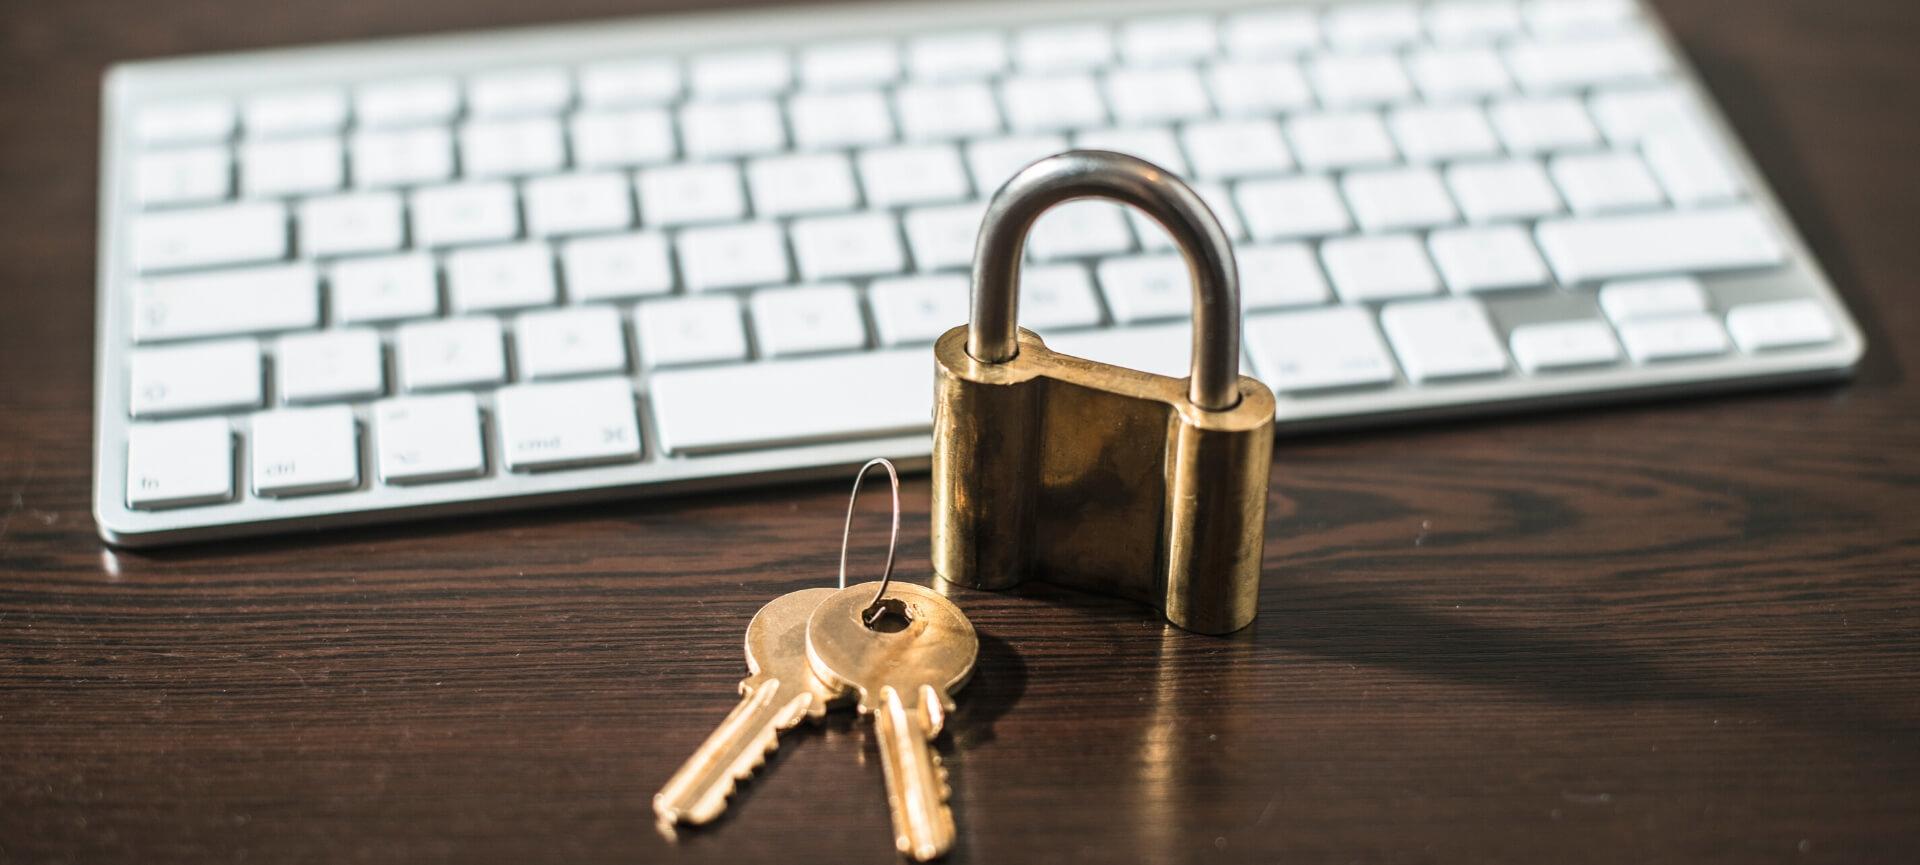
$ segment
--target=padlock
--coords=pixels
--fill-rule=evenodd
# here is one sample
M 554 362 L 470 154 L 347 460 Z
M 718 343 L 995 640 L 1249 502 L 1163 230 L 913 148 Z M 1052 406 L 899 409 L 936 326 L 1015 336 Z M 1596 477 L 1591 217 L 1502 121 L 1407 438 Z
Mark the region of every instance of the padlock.
M 971 323 L 948 331 L 937 342 L 933 457 L 932 561 L 936 572 L 952 583 L 996 591 L 1035 579 L 1155 604 L 1175 626 L 1202 633 L 1225 634 L 1249 625 L 1257 607 L 1275 408 L 1274 395 L 1261 381 L 1239 374 L 1241 317 L 1236 269 L 1229 241 L 1217 219 L 1192 190 L 1170 173 L 1135 157 L 1100 151 L 1072 151 L 1041 160 L 1020 171 L 993 197 L 983 222 L 974 258 Z M 1168 377 L 1056 353 L 1031 331 L 1017 328 L 1017 295 L 1025 237 L 1041 214 L 1062 201 L 1106 197 L 1137 207 L 1167 230 L 1184 256 L 1193 282 L 1192 365 L 1188 379 Z

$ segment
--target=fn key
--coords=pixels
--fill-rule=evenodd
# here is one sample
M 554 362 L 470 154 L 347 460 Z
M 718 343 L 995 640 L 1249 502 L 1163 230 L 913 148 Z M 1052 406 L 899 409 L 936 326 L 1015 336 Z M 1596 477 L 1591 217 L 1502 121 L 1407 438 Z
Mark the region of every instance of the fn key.
M 508 468 L 517 471 L 567 467 L 636 460 L 640 457 L 641 444 L 632 386 L 626 377 L 611 377 L 549 384 L 529 384 L 506 387 L 496 392 L 503 455 Z

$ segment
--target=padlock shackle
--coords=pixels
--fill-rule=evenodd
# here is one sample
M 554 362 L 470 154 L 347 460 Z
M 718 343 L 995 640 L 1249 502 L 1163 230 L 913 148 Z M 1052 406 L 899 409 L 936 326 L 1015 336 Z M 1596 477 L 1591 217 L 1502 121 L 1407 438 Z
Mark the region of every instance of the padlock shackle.
M 982 363 L 1003 363 L 1017 356 L 1018 291 L 1024 245 L 1034 223 L 1044 212 L 1065 201 L 1083 198 L 1110 198 L 1138 208 L 1168 231 L 1188 265 L 1193 292 L 1191 380 L 1188 397 L 1197 408 L 1214 411 L 1233 408 L 1239 401 L 1241 318 L 1237 272 L 1229 240 L 1216 216 L 1186 184 L 1169 172 L 1137 157 L 1098 150 L 1074 150 L 1039 160 L 1016 173 L 991 199 L 982 224 L 974 256 L 970 328 L 966 346 L 968 354 Z

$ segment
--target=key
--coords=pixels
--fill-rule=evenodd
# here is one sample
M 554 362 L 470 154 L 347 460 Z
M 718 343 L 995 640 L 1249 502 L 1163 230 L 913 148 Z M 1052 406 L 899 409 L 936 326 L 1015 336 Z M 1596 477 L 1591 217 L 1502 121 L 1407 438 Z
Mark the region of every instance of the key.
M 1618 326 L 1620 339 L 1630 356 L 1640 363 L 1718 355 L 1725 353 L 1730 346 L 1727 334 L 1716 317 L 1709 313 L 1692 313 L 1629 321 Z
M 880 342 L 889 346 L 931 342 L 949 329 L 968 320 L 970 283 L 967 277 L 956 274 L 937 274 L 877 280 L 872 283 L 869 298 Z
M 908 45 L 907 58 L 912 77 L 927 80 L 951 80 L 984 78 L 1000 73 L 1007 66 L 1008 54 L 1005 38 L 997 32 L 984 31 L 946 33 L 915 38 Z
M 1822 344 L 1833 341 L 1837 333 L 1832 320 L 1817 300 L 1800 299 L 1754 303 L 1734 307 L 1727 313 L 1727 327 L 1737 345 L 1748 352 Z
M 1374 47 L 1415 42 L 1421 38 L 1422 28 L 1418 12 L 1412 3 L 1368 3 L 1334 9 L 1328 12 L 1326 26 L 1328 41 L 1338 47 Z
M 737 101 L 690 103 L 681 108 L 679 118 L 684 147 L 689 157 L 720 159 L 774 152 L 786 145 L 785 126 L 776 103 L 770 100 L 754 99 Z
M 1437 231 L 1429 235 L 1429 249 L 1446 283 L 1454 292 L 1463 294 L 1482 291 L 1534 287 L 1546 284 L 1550 275 L 1527 233 L 1518 226 L 1503 225 L 1481 228 L 1466 228 Z
M 572 83 L 567 71 L 556 66 L 497 71 L 476 76 L 468 84 L 468 104 L 471 115 L 478 117 L 498 117 L 555 113 L 565 108 L 572 99 Z
M 287 207 L 283 203 L 262 201 L 150 213 L 136 217 L 133 226 L 133 258 L 136 269 L 145 272 L 271 261 L 286 257 L 289 248 Z
M 1492 49 L 1483 46 L 1443 50 L 1429 50 L 1417 52 L 1408 59 L 1409 68 L 1418 87 L 1429 100 L 1472 99 L 1505 93 L 1511 89 L 1511 80 L 1499 57 Z
M 1234 15 L 1228 18 L 1225 27 L 1225 40 L 1229 54 L 1246 57 L 1286 56 L 1317 47 L 1320 41 L 1320 29 L 1314 13 L 1307 10 L 1264 10 Z
M 1335 389 L 1386 385 L 1396 380 L 1395 365 L 1367 308 L 1350 306 L 1337 306 L 1328 308 L 1248 317 L 1246 321 L 1246 345 L 1263 381 L 1267 382 L 1279 395 L 1296 394 Z
M 336 132 L 345 124 L 348 112 L 346 94 L 341 90 L 329 88 L 311 88 L 267 93 L 248 99 L 242 113 L 243 126 L 249 138 L 292 134 Z
M 682 76 L 677 62 L 667 59 L 644 59 L 608 61 L 588 65 L 581 70 L 579 85 L 583 103 L 591 107 L 668 104 L 681 94 Z
M 691 58 L 689 73 L 691 89 L 696 97 L 716 98 L 773 95 L 785 90 L 791 85 L 793 73 L 791 61 L 785 51 L 774 49 L 750 49 L 709 53 Z
M 1369 111 L 1295 115 L 1289 120 L 1287 128 L 1300 163 L 1310 168 L 1328 170 L 1384 164 L 1396 161 L 1395 147 L 1378 114 Z
M 478 476 L 485 472 L 486 461 L 481 436 L 481 421 L 476 398 L 470 392 L 439 395 L 406 397 L 383 400 L 373 404 L 377 467 L 383 482 L 390 484 L 422 483 Z
M 535 311 L 520 316 L 516 321 L 515 344 L 519 373 L 524 379 L 539 380 L 586 374 L 625 372 L 627 357 L 624 330 L 619 312 L 610 305 L 593 304 L 579 307 Z
M 1586 319 L 1530 324 L 1514 328 L 1510 336 L 1510 348 L 1518 365 L 1529 373 L 1613 363 L 1620 355 L 1620 348 L 1606 324 L 1596 320 Z
M 1674 202 L 1681 206 L 1696 206 L 1727 201 L 1738 197 L 1743 189 L 1742 183 L 1722 156 L 1718 147 L 1699 129 L 1680 129 L 1649 136 L 1642 144 L 1646 159 Z
M 1500 144 L 1480 107 L 1470 104 L 1463 105 L 1415 106 L 1394 110 L 1389 119 L 1389 125 L 1402 152 L 1410 162 L 1421 163 L 1456 160 L 1461 158 L 1494 156 L 1500 154 Z
M 1511 153 L 1530 154 L 1590 147 L 1599 144 L 1600 134 L 1580 101 L 1571 97 L 1532 98 L 1504 100 L 1494 104 L 1490 110 L 1491 121 Z
M 866 333 L 858 297 L 854 289 L 844 282 L 755 292 L 748 302 L 759 347 L 766 357 L 777 357 L 859 349 L 865 346 Z
M 970 143 L 966 149 L 967 161 L 978 189 L 988 195 L 997 190 L 1021 169 L 1042 158 L 1068 149 L 1067 140 L 1059 135 L 1046 134 L 981 140 Z
M 406 241 L 401 197 L 392 191 L 373 191 L 306 199 L 298 204 L 299 247 L 305 256 L 324 257 L 398 250 Z
M 468 177 L 478 179 L 524 175 L 558 171 L 565 163 L 565 146 L 562 128 L 555 119 L 544 117 L 526 117 L 513 119 L 476 121 L 465 124 L 459 132 L 462 167 Z
M 251 197 L 266 197 L 323 192 L 338 189 L 345 179 L 344 153 L 340 140 L 332 137 L 247 141 L 239 150 L 240 185 L 244 194 Z
M 1642 161 L 1631 152 L 1572 154 L 1553 159 L 1549 170 L 1571 209 L 1576 213 L 1583 214 L 1654 208 L 1664 203 L 1664 195 Z
M 1295 62 L 1284 58 L 1258 61 L 1230 61 L 1213 64 L 1208 68 L 1208 81 L 1214 101 L 1221 115 L 1265 117 L 1314 105 L 1314 96 L 1308 81 Z
M 224 147 L 199 147 L 143 154 L 137 159 L 135 171 L 135 199 L 144 206 L 203 203 L 221 200 L 227 197 L 231 189 L 231 158 Z
M 142 342 L 310 328 L 319 325 L 318 275 L 312 263 L 304 263 L 148 278 L 134 284 L 134 341 Z
M 1170 66 L 1149 69 L 1121 68 L 1110 71 L 1105 79 L 1107 97 L 1116 120 L 1122 126 L 1136 126 L 1192 119 L 1210 114 L 1210 102 L 1197 70 L 1189 66 Z
M 936 204 L 957 201 L 967 198 L 971 189 L 965 167 L 956 148 L 949 144 L 923 144 L 865 150 L 859 153 L 858 163 L 861 180 L 869 205 L 875 208 L 889 208 L 904 205 Z
M 720 295 L 703 297 L 681 297 L 638 305 L 635 315 L 636 340 L 642 361 L 651 368 L 714 362 L 745 360 L 748 350 L 740 302 L 733 296 Z M 692 409 L 696 413 L 702 410 L 697 403 Z M 660 403 L 656 390 L 655 403 Z
M 1435 41 L 1443 43 L 1475 43 L 1489 41 L 1518 32 L 1522 26 L 1518 6 L 1510 0 L 1449 0 L 1428 9 L 1427 26 Z
M 1461 210 L 1471 223 L 1533 218 L 1560 212 L 1560 198 L 1538 162 L 1528 159 L 1454 164 L 1447 169 L 1446 179 Z
M 263 375 L 258 342 L 247 338 L 134 350 L 130 365 L 130 414 L 139 418 L 259 406 L 263 397 Z
M 358 429 L 352 410 L 344 405 L 327 407 L 282 409 L 254 414 L 250 432 L 252 488 L 257 495 L 273 497 L 299 495 L 351 489 L 359 485 L 359 462 Z
M 1345 107 L 1371 105 L 1402 101 L 1412 96 L 1413 87 L 1398 59 L 1392 54 L 1371 53 L 1367 54 L 1331 54 L 1308 61 L 1307 69 L 1323 104 L 1332 107 Z
M 1166 127 L 1141 127 L 1124 129 L 1102 129 L 1080 132 L 1074 136 L 1074 147 L 1081 149 L 1105 150 L 1135 156 L 1177 175 L 1188 174 L 1187 164 L 1174 133 Z
M 663 235 L 653 232 L 636 233 L 578 239 L 565 244 L 560 253 L 561 267 L 568 296 L 575 303 L 665 294 L 672 290 L 674 279 L 667 240 Z
M 1123 206 L 1106 201 L 1074 200 L 1057 206 L 1046 212 L 1035 224 L 1028 241 L 1028 251 L 1037 261 L 1125 252 L 1133 248 L 1133 235 L 1127 224 L 1127 209 Z
M 794 96 L 789 103 L 789 114 L 796 144 L 802 150 L 822 150 L 888 142 L 894 138 L 894 125 L 886 100 L 878 90 L 825 93 L 805 93 Z
M 1651 36 L 1644 34 L 1626 34 L 1596 39 L 1518 41 L 1507 48 L 1508 65 L 1525 90 L 1539 92 L 1571 90 L 1594 86 L 1655 80 L 1666 71 L 1668 63 L 1665 52 Z
M 642 448 L 631 381 L 622 375 L 557 383 L 519 384 L 503 387 L 494 394 L 505 467 L 514 472 L 582 466 L 637 460 Z
M 385 366 L 379 333 L 369 328 L 343 328 L 288 335 L 278 340 L 273 368 L 277 376 L 279 397 L 289 403 L 307 403 L 374 397 L 384 392 Z
M 887 213 L 860 213 L 852 215 L 796 220 L 790 228 L 796 262 L 803 278 L 813 281 L 894 274 L 905 269 L 906 259 L 899 240 L 899 229 L 894 218 Z
M 1107 120 L 1104 102 L 1092 76 L 1085 74 L 1061 74 L 1057 75 L 1011 77 L 1001 83 L 1001 98 L 1006 110 L 1009 126 L 1016 132 L 1047 132 L 1100 126 Z
M 1598 302 L 1608 317 L 1617 325 L 1633 320 L 1705 312 L 1708 307 L 1706 292 L 1698 280 L 1688 277 L 1662 277 L 1649 279 L 1611 281 L 1602 285 L 1598 293 Z
M 129 507 L 147 509 L 225 502 L 233 495 L 233 434 L 226 418 L 206 418 L 193 420 L 133 424 L 128 431 L 127 500 Z
M 924 271 L 971 266 L 975 243 L 985 210 L 984 202 L 955 205 L 909 210 L 904 217 L 904 227 L 917 269 Z
M 1324 264 L 1343 300 L 1353 303 L 1435 294 L 1440 291 L 1440 282 L 1417 238 L 1402 234 L 1335 238 L 1323 244 L 1321 251 Z
M 740 684 L 741 701 L 653 798 L 655 813 L 664 823 L 706 823 L 721 814 L 737 782 L 747 777 L 764 762 L 766 754 L 777 747 L 779 734 L 803 721 L 821 719 L 835 695 L 815 679 L 809 666 L 806 634 L 808 617 L 823 599 L 837 593 L 831 588 L 808 588 L 783 595 L 764 606 L 748 624 L 745 643 L 749 674 Z
M 529 232 L 539 236 L 555 236 L 626 229 L 634 220 L 630 186 L 623 174 L 612 172 L 560 175 L 531 179 L 524 185 L 523 200 Z
M 739 169 L 731 163 L 697 163 L 664 167 L 641 171 L 635 182 L 644 224 L 655 227 L 673 226 L 736 219 L 745 215 L 746 201 Z
M 1331 292 L 1312 249 L 1306 245 L 1297 243 L 1265 246 L 1259 245 L 1243 246 L 1236 250 L 1243 307 L 1249 311 L 1292 306 L 1312 305 L 1327 302 Z
M 873 719 L 889 801 L 896 850 L 921 862 L 943 856 L 956 840 L 946 773 L 932 744 L 954 704 L 951 694 L 970 679 L 978 653 L 978 637 L 970 621 L 955 604 L 933 591 L 912 584 L 885 583 L 886 597 L 876 606 L 883 614 L 876 620 L 870 612 L 877 584 L 868 583 L 840 589 L 819 602 L 808 618 L 806 630 L 807 657 L 814 675 L 826 686 L 853 697 L 861 713 Z
M 349 259 L 332 264 L 328 279 L 331 295 L 333 319 L 342 324 L 383 322 L 432 316 L 440 310 L 435 263 L 432 257 L 423 253 L 410 253 L 397 256 Z
M 800 76 L 806 87 L 819 90 L 880 86 L 893 82 L 899 77 L 901 67 L 898 49 L 892 42 L 883 38 L 812 46 L 804 50 L 800 59 Z
M 218 98 L 153 105 L 142 110 L 135 119 L 135 138 L 144 145 L 166 145 L 220 141 L 231 135 L 237 123 L 237 113 L 232 103 Z
M 459 110 L 461 99 L 459 88 L 453 79 L 444 77 L 424 77 L 386 81 L 367 85 L 358 89 L 355 98 L 357 123 L 367 128 L 443 123 L 451 119 Z
M 809 153 L 769 157 L 751 161 L 747 167 L 747 178 L 754 210 L 761 218 L 770 218 L 848 210 L 856 205 L 859 197 L 850 160 L 841 153 Z
M 678 237 L 676 245 L 683 279 L 688 290 L 693 292 L 783 283 L 789 278 L 789 265 L 786 245 L 780 226 L 772 222 L 753 222 L 683 231 Z
M 435 127 L 382 131 L 362 131 L 353 135 L 349 143 L 354 183 L 360 187 L 375 188 L 445 181 L 452 177 L 454 166 L 452 137 L 446 129 Z
M 1051 72 L 1094 69 L 1109 64 L 1114 50 L 1110 30 L 1097 24 L 1066 24 L 1034 27 L 1022 31 L 1015 36 L 1015 57 L 1020 68 L 1027 72 Z
M 1764 267 L 1781 263 L 1785 255 L 1765 217 L 1749 206 L 1587 219 L 1567 219 L 1542 222 L 1536 228 L 1537 240 L 1562 282 L 1570 285 L 1594 280 L 1662 273 L 1693 272 Z
M 662 109 L 650 108 L 625 111 L 589 111 L 577 113 L 571 118 L 569 128 L 576 163 L 583 168 L 604 168 L 663 163 L 671 160 L 677 152 L 670 113 Z
M 895 90 L 895 101 L 904 138 L 917 141 L 934 141 L 993 134 L 1001 129 L 1000 114 L 992 92 L 986 85 L 974 81 L 950 84 L 909 84 Z
M 1381 311 L 1380 324 L 1396 352 L 1407 377 L 1416 383 L 1456 378 L 1498 374 L 1507 368 L 1507 357 L 1482 304 L 1472 298 L 1448 298 L 1444 299 L 1387 304 Z
M 1370 232 L 1437 227 L 1456 222 L 1457 213 L 1438 173 L 1431 168 L 1415 167 L 1351 172 L 1342 179 L 1342 187 L 1355 218 L 1363 229 Z
M 923 347 L 769 361 L 760 363 L 655 372 L 649 380 L 661 444 L 667 453 L 690 454 L 745 450 L 815 442 L 896 435 L 925 435 L 931 423 L 932 389 L 927 384 L 933 372 L 931 357 Z M 753 394 L 751 399 L 715 400 L 718 393 Z M 643 326 L 650 306 L 642 304 L 640 312 Z M 728 326 L 739 327 L 737 309 Z M 649 352 L 642 330 L 642 353 Z
M 447 257 L 444 264 L 450 304 L 455 312 L 473 312 L 506 310 L 551 305 L 556 297 L 551 250 L 543 243 L 516 244 L 456 250 Z
M 505 381 L 506 371 L 500 323 L 493 317 L 463 317 L 408 324 L 398 329 L 395 342 L 400 383 L 406 391 L 494 384 Z
M 1129 64 L 1148 66 L 1204 59 L 1216 51 L 1217 37 L 1214 18 L 1207 15 L 1165 15 L 1132 20 L 1123 24 L 1120 33 L 1120 53 Z
M 1188 124 L 1181 130 L 1181 138 L 1198 177 L 1224 180 L 1266 174 L 1276 174 L 1289 170 L 1293 164 L 1292 156 L 1282 137 L 1278 124 L 1269 119 L 1216 121 Z
M 1236 198 L 1250 234 L 1257 240 L 1276 240 L 1345 233 L 1352 225 L 1348 211 L 1332 181 L 1321 175 L 1299 175 L 1245 182 L 1238 186 Z
M 1099 324 L 1102 319 L 1101 307 L 1095 293 L 1092 279 L 1085 266 L 1077 263 L 1051 265 L 1024 265 L 1022 269 L 1020 314 L 1022 324 L 1046 335 L 1059 330 L 1089 327 Z
M 421 188 L 413 191 L 411 205 L 412 235 L 415 246 L 432 247 L 513 239 L 519 233 L 520 219 L 513 185 L 500 182 L 480 182 Z

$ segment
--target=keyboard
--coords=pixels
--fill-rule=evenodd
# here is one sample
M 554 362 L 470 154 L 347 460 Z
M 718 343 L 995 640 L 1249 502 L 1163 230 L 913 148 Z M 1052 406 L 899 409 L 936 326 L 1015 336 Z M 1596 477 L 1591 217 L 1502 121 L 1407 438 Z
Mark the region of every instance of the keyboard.
M 98 320 L 96 521 L 110 543 L 144 545 L 843 475 L 873 455 L 924 466 L 931 446 L 932 339 L 968 316 L 968 267 L 985 199 L 1023 164 L 1075 146 L 1132 153 L 1188 178 L 1234 237 L 1243 290 L 1245 368 L 1276 390 L 1280 433 L 1843 377 L 1863 352 L 1861 332 L 1652 12 L 1628 0 L 1454 0 L 1342 3 L 1026 0 L 791 7 L 143 62 L 116 67 L 105 82 Z M 1081 200 L 1055 208 L 1034 227 L 1024 264 L 1020 321 L 1061 351 L 1176 376 L 1187 371 L 1189 292 L 1184 265 L 1159 227 L 1116 204 Z

